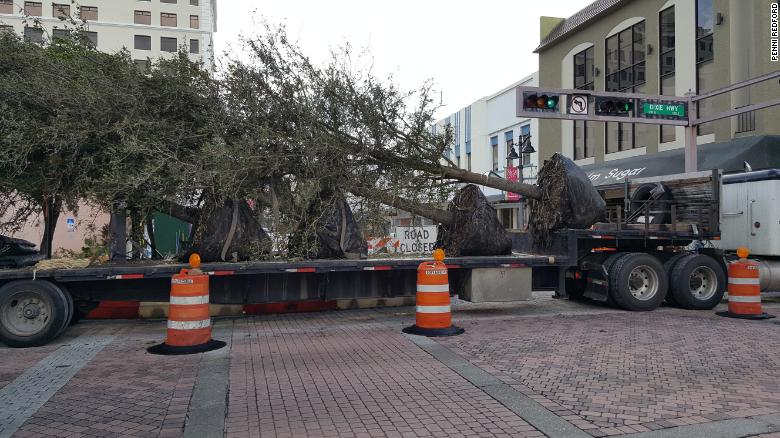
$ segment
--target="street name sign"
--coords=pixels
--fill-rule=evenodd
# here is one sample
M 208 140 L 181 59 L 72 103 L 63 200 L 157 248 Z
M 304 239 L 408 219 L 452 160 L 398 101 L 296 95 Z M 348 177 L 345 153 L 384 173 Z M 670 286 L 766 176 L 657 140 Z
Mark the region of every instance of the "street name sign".
M 648 115 L 672 116 L 679 117 L 685 117 L 685 105 L 681 103 L 668 104 L 664 103 L 658 103 L 642 102 L 642 110 L 643 114 Z

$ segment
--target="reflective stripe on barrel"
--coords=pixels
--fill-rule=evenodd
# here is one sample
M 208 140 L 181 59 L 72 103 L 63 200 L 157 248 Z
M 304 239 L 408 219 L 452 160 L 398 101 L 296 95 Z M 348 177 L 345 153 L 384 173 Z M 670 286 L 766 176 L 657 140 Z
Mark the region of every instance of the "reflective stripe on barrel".
M 183 347 L 203 344 L 211 341 L 211 322 L 209 308 L 209 276 L 198 271 L 185 269 L 180 273 L 173 276 L 171 282 L 171 291 L 168 326 L 166 344 L 172 346 L 179 346 Z
M 730 313 L 741 315 L 759 315 L 763 313 L 761 302 L 760 290 L 759 263 L 745 259 L 740 260 L 730 263 L 728 267 L 728 309 Z
M 416 326 L 425 329 L 436 329 L 449 328 L 452 322 L 451 318 L 450 295 L 447 267 L 443 262 L 422 262 L 418 267 L 416 305 Z

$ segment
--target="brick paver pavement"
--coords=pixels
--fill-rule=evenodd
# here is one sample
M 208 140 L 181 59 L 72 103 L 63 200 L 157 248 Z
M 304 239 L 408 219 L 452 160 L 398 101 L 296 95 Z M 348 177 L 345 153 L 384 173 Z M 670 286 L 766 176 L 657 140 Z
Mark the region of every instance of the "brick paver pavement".
M 131 322 L 118 333 L 118 339 L 101 351 L 32 417 L 20 429 L 15 436 L 22 437 L 78 436 L 93 437 L 135 436 L 139 437 L 160 436 L 180 436 L 183 430 L 188 404 L 191 396 L 200 355 L 180 356 L 157 356 L 148 354 L 145 350 L 148 346 L 158 343 L 162 340 L 164 324 Z M 94 324 L 97 330 L 102 325 Z
M 434 339 L 439 349 L 474 370 L 478 367 L 500 380 L 516 400 L 489 396 L 497 390 L 474 386 L 479 379 L 437 353 L 428 353 L 399 331 L 413 320 L 414 308 L 351 311 L 255 317 L 220 321 L 233 330 L 232 344 L 220 372 L 229 371 L 227 407 L 223 385 L 218 411 L 224 411 L 226 437 L 380 436 L 543 436 L 531 423 L 553 436 L 564 436 L 540 422 L 539 409 L 523 410 L 529 398 L 564 420 L 596 437 L 701 424 L 717 428 L 718 420 L 738 418 L 745 436 L 769 432 L 780 433 L 780 382 L 775 376 L 780 364 L 780 326 L 770 321 L 744 321 L 717 317 L 711 312 L 696 312 L 665 308 L 645 313 L 633 313 L 563 301 L 549 301 L 518 304 L 456 306 L 454 320 L 467 331 L 462 336 Z M 20 381 L 25 370 L 46 359 L 78 336 L 110 332 L 113 338 L 17 430 L 15 437 L 181 436 L 186 429 L 190 436 L 199 436 L 187 420 L 197 388 L 202 403 L 209 403 L 206 370 L 218 363 L 204 355 L 154 356 L 144 350 L 165 338 L 164 322 L 125 321 L 78 324 L 52 346 L 17 350 L 0 347 L 0 385 Z M 780 305 L 765 306 L 770 313 L 780 314 Z
M 475 364 L 595 436 L 615 435 L 780 412 L 780 380 L 776 377 L 780 364 L 780 326 L 769 322 L 746 321 L 719 317 L 709 312 L 696 312 L 665 308 L 646 313 L 611 313 L 598 316 L 584 315 L 508 319 L 490 324 L 474 319 L 458 321 L 466 330 L 465 335 L 438 340 Z
M 234 333 L 226 437 L 266 436 L 270 437 L 329 436 L 349 437 L 454 436 L 544 436 L 527 423 L 480 390 L 418 348 L 399 332 L 373 320 L 366 312 L 340 312 L 313 316 L 299 315 L 248 319 L 241 322 Z

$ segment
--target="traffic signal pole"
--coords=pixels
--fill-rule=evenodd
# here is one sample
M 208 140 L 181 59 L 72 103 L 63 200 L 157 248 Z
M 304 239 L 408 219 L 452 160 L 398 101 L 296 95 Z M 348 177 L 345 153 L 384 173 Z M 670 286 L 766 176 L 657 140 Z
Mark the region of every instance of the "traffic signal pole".
M 698 113 L 698 102 L 768 80 L 780 78 L 780 71 L 775 71 L 698 95 L 690 93 L 683 97 L 632 93 L 605 92 L 586 90 L 517 86 L 516 91 L 516 116 L 522 118 L 536 118 L 646 124 L 681 126 L 685 128 L 684 142 L 685 146 L 685 172 L 694 172 L 698 170 L 697 155 L 697 128 L 702 124 L 762 109 L 780 105 L 780 97 L 734 109 L 701 117 Z M 533 97 L 552 96 L 556 98 L 554 105 L 543 105 L 541 99 L 536 106 Z M 598 105 L 597 102 L 606 100 L 613 100 L 612 105 Z M 578 103 L 573 107 L 572 102 Z M 621 107 L 620 103 L 627 104 Z
M 688 123 L 684 128 L 684 149 L 685 171 L 686 173 L 698 171 L 697 138 L 698 125 Z M 687 97 L 688 105 L 688 110 L 689 120 L 695 120 L 698 112 L 696 103 L 692 101 L 693 93 L 688 93 Z

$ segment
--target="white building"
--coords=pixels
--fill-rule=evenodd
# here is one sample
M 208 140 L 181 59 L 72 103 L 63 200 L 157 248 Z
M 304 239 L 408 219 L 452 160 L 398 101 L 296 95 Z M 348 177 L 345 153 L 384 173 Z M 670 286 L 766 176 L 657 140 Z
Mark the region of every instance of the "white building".
M 436 122 L 438 130 L 449 124 L 454 127 L 454 141 L 449 158 L 461 168 L 485 175 L 492 173 L 505 178 L 509 166 L 519 167 L 521 160 L 510 161 L 506 159 L 513 144 L 516 152 L 520 154 L 518 146 L 520 135 L 531 135 L 531 144 L 538 150 L 538 119 L 517 118 L 516 113 L 516 86 L 538 86 L 538 73 L 535 73 L 510 85 L 491 95 L 478 100 L 455 113 Z M 507 228 L 522 228 L 526 222 L 524 203 L 515 199 L 503 192 L 483 186 L 482 191 L 499 211 L 502 222 Z M 539 166 L 538 153 L 522 154 L 522 173 L 524 182 L 534 184 Z
M 82 0 L 72 4 L 70 0 L 42 0 L 38 1 L 0 0 L 0 26 L 17 32 L 29 40 L 42 42 L 56 37 L 74 25 L 59 17 L 68 16 L 85 21 L 89 37 L 99 51 L 114 52 L 126 48 L 136 62 L 140 64 L 161 56 L 172 56 L 182 46 L 195 61 L 202 60 L 206 69 L 211 69 L 214 63 L 213 34 L 216 30 L 217 0 Z M 39 23 L 39 27 L 33 25 L 34 21 Z

